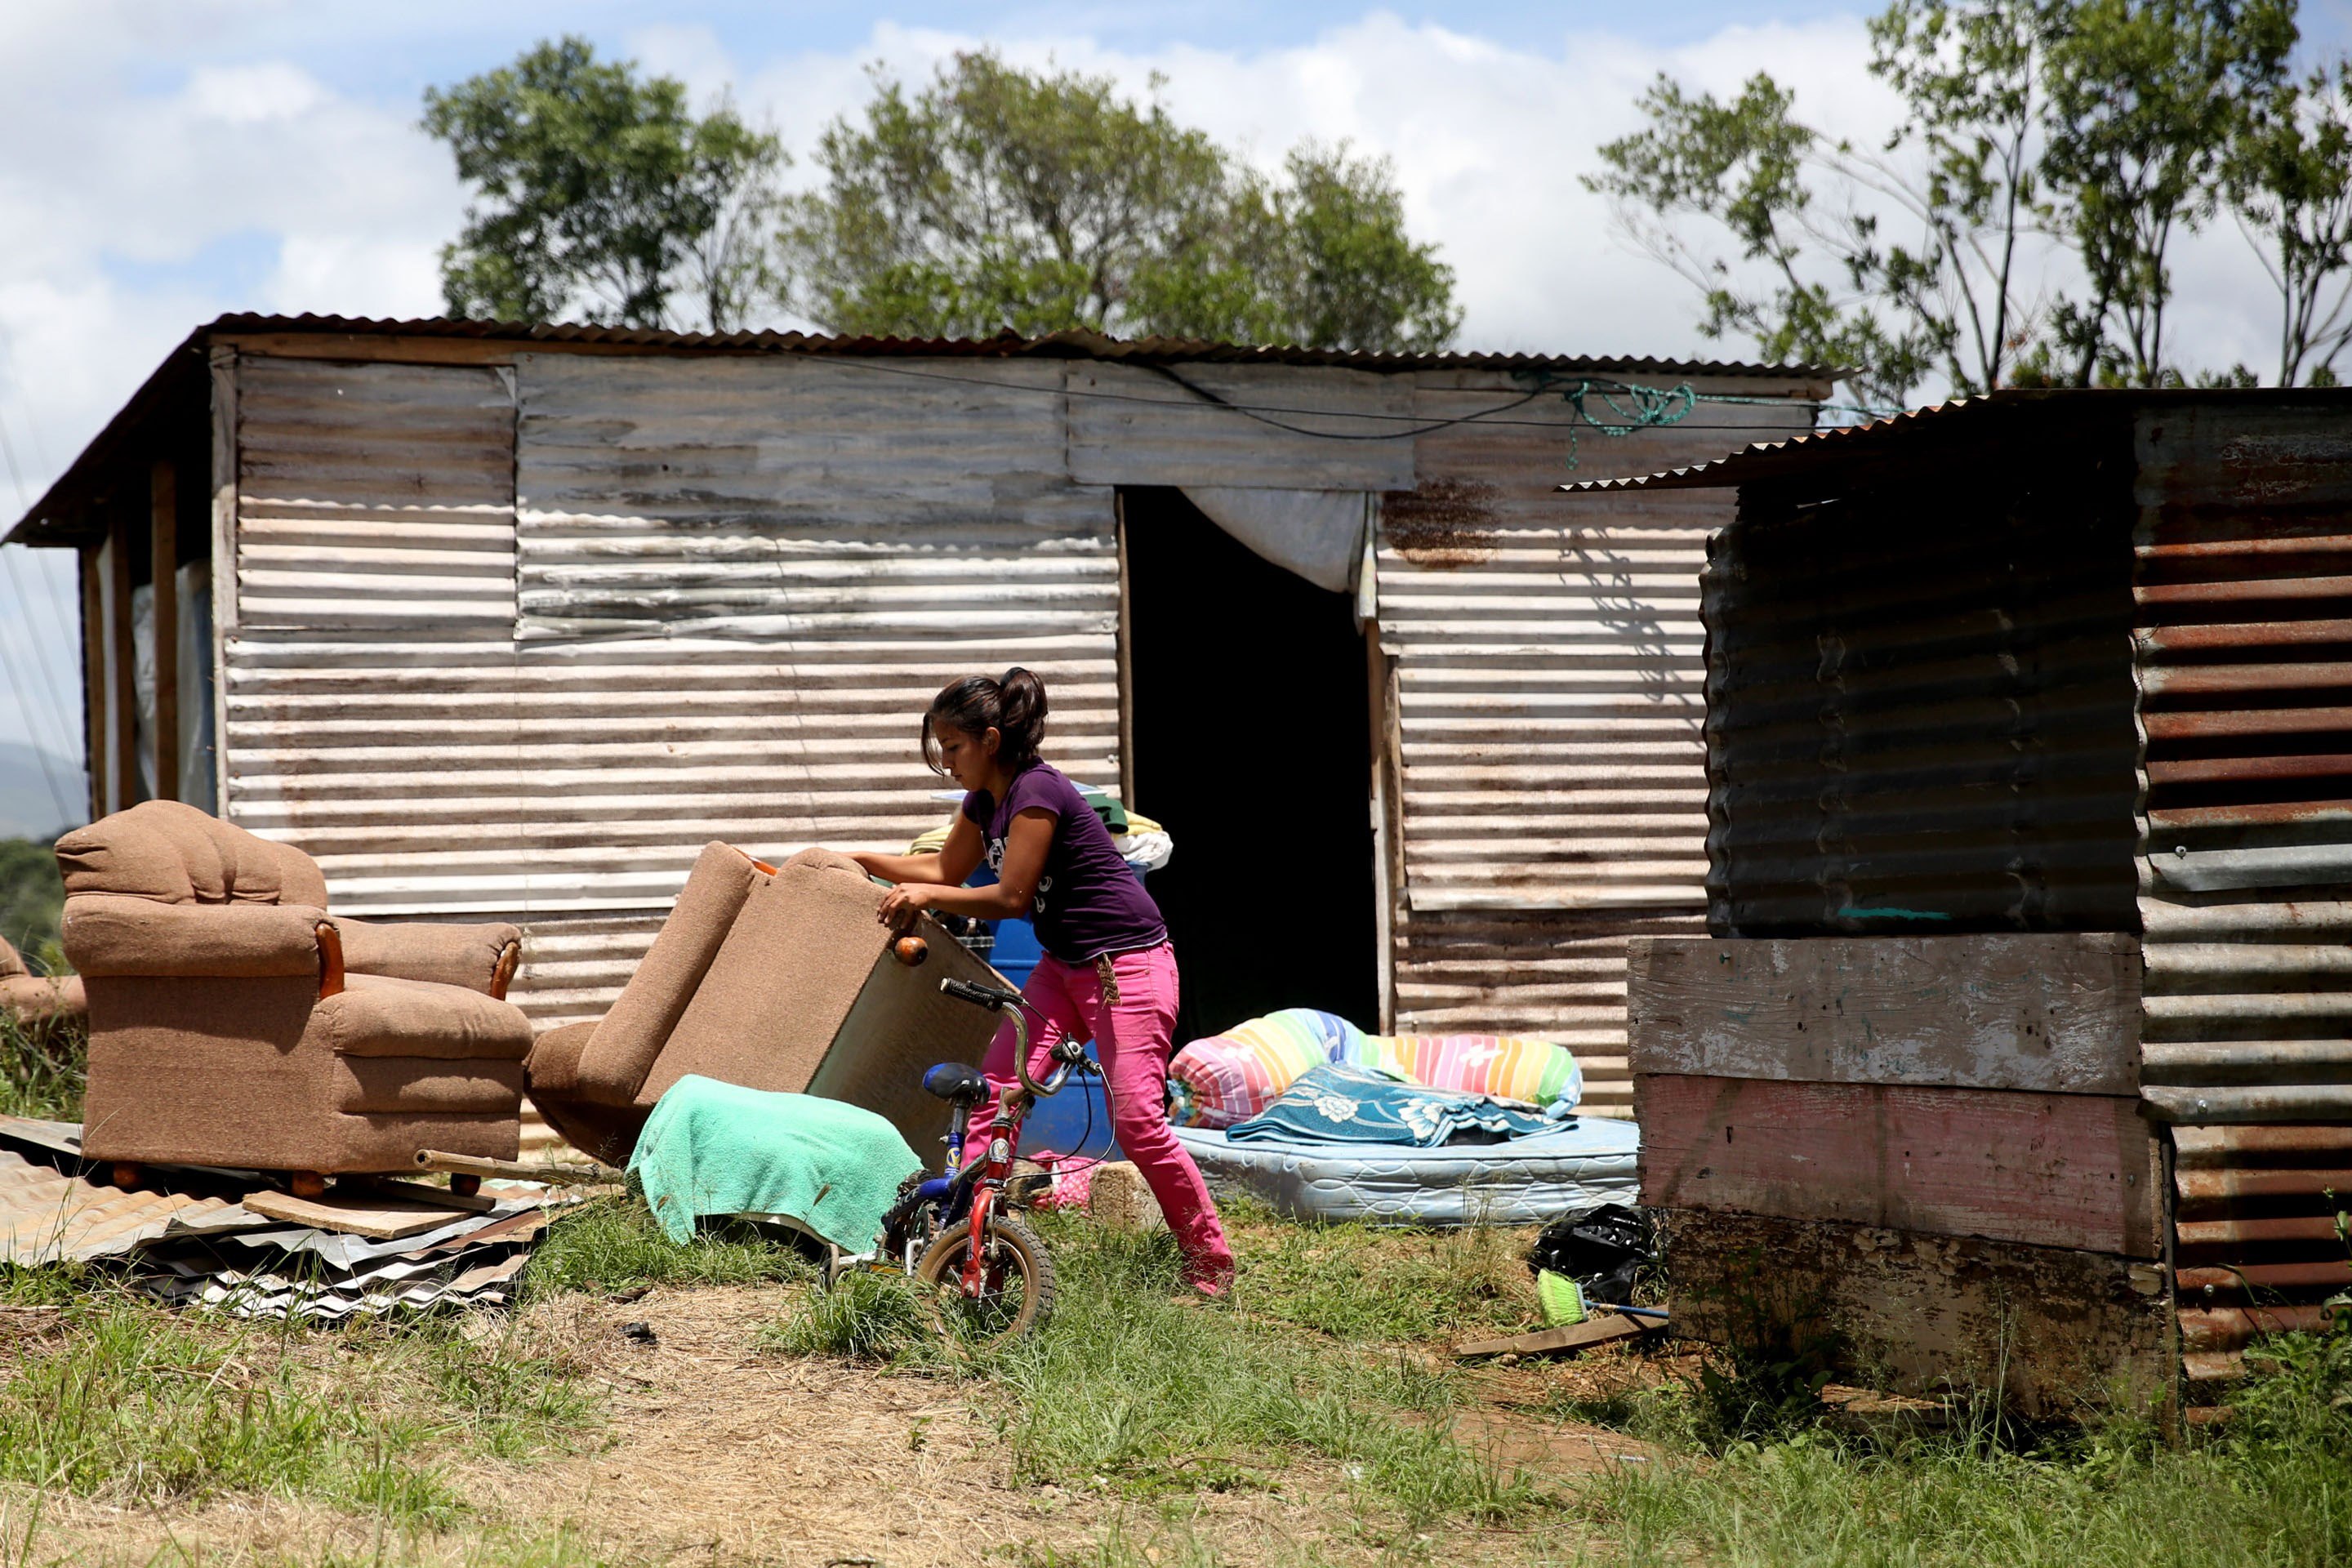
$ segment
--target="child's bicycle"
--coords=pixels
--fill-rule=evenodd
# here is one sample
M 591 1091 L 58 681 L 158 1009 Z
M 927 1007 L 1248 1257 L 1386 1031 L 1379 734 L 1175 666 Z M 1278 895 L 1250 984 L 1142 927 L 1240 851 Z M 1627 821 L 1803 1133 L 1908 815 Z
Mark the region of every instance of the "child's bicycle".
M 1064 1037 L 1050 1049 L 1055 1068 L 1043 1083 L 1030 1076 L 1026 1002 L 1018 993 L 948 978 L 940 982 L 942 993 L 1010 1016 L 1014 1027 L 1014 1060 L 1021 1087 L 1001 1096 L 984 1154 L 967 1165 L 962 1153 L 971 1109 L 988 1095 L 988 1084 L 977 1069 L 961 1063 L 940 1063 L 925 1073 L 923 1088 L 950 1107 L 944 1170 L 940 1176 L 910 1176 L 887 1216 L 877 1250 L 840 1258 L 830 1272 L 833 1278 L 855 1268 L 903 1272 L 920 1287 L 945 1333 L 966 1347 L 980 1349 L 1010 1342 L 1041 1328 L 1051 1313 L 1056 1287 L 1052 1259 L 1035 1231 L 1008 1210 L 1005 1192 L 1019 1149 L 1022 1126 L 1036 1099 L 1058 1092 L 1073 1070 L 1095 1070 L 1079 1042 Z

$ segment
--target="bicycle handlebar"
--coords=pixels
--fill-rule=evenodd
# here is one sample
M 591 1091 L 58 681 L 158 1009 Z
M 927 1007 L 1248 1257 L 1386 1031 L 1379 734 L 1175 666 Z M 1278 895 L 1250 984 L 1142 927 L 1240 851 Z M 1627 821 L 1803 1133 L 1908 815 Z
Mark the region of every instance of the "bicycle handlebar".
M 1011 1006 L 1017 1009 L 1024 1000 L 1019 993 L 983 985 L 950 977 L 940 980 L 940 988 L 942 993 L 992 1011 L 1000 1011 Z
M 1015 1034 L 1013 1059 L 1021 1086 L 1035 1098 L 1050 1097 L 1063 1088 L 1076 1059 L 1082 1055 L 1069 1041 L 1058 1042 L 1055 1048 L 1055 1068 L 1042 1084 L 1032 1076 L 1029 1067 L 1028 1028 L 1023 1010 L 1028 1005 L 1020 993 L 947 977 L 939 982 L 940 992 L 992 1011 L 1005 1012 L 1013 1023 Z

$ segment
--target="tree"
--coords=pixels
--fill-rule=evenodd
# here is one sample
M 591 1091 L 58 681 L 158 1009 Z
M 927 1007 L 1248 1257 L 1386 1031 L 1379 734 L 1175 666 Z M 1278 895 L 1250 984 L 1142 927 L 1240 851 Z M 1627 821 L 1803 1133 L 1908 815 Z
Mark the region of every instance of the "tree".
M 575 312 L 590 321 L 662 328 L 696 315 L 712 331 L 732 330 L 773 286 L 766 247 L 782 151 L 775 136 L 753 132 L 724 103 L 705 117 L 693 115 L 682 83 L 663 76 L 639 80 L 634 62 L 599 63 L 586 40 L 570 37 L 536 47 L 509 66 L 425 95 L 424 129 L 451 146 L 460 176 L 475 188 L 463 232 L 441 256 L 445 298 L 452 313 L 541 321 Z
M 2307 374 L 2334 384 L 2334 361 L 2352 338 L 2352 59 L 2338 59 L 2332 68 L 2316 68 L 2300 81 L 2283 81 L 2254 105 L 2227 162 L 2224 183 L 2231 207 L 2281 295 L 2279 385 L 2294 385 Z
M 2061 231 L 2072 244 L 2087 279 L 2088 301 L 2068 303 L 2057 313 L 2056 346 L 2074 356 L 2073 382 L 2085 385 L 2095 376 L 2146 386 L 2179 378 L 2166 360 L 2164 332 L 2172 290 L 2168 255 L 2175 235 L 2203 221 L 2214 209 L 2221 164 L 2249 103 L 2274 89 L 2296 38 L 2294 0 L 2078 0 L 2053 29 L 2047 54 L 2048 131 L 2042 163 L 2045 185 L 2067 198 Z
M 1760 72 L 1727 104 L 1708 94 L 1692 95 L 1662 74 L 1640 101 L 1650 127 L 1599 149 L 1608 173 L 1583 178 L 1588 188 L 1612 197 L 1619 223 L 1633 239 L 1701 290 L 1706 303 L 1700 330 L 1712 338 L 1737 331 L 1751 336 L 1765 357 L 1856 366 L 1851 384 L 1865 401 L 1900 400 L 1920 380 L 1939 342 L 1932 333 L 1886 325 L 1874 308 L 1887 265 L 1876 248 L 1876 219 L 1850 206 L 1829 213 L 1817 202 L 1811 180 L 1835 150 L 1793 117 L 1793 95 Z M 1691 239 L 1677 219 L 1700 216 L 1728 235 L 1742 263 L 1761 265 L 1741 272 L 1714 247 Z M 1760 287 L 1745 280 L 1760 271 Z
M 1925 238 L 1916 254 L 1892 247 L 1885 272 L 1887 292 L 1937 347 L 1952 390 L 1965 394 L 2000 385 L 2015 355 L 2036 329 L 2039 307 L 2020 284 L 2021 250 L 2035 225 L 2040 122 L 2043 108 L 2039 79 L 2053 7 L 2040 0 L 1897 0 L 1871 22 L 1872 72 L 1901 94 L 1907 113 L 1882 158 L 1866 161 L 1867 183 L 1895 202 L 1917 222 Z M 1909 176 L 1890 156 L 1913 146 L 1925 154 L 1924 172 Z
M 782 245 L 796 309 L 836 331 L 916 336 L 982 336 L 1007 328 L 1029 336 L 1071 328 L 1375 350 L 1435 349 L 1458 329 L 1450 269 L 1405 234 L 1401 201 L 1387 164 L 1311 145 L 1292 152 L 1279 180 L 1246 169 L 1200 130 L 1179 126 L 1158 101 L 1139 108 L 1107 78 L 1021 70 L 986 51 L 958 56 L 918 92 L 882 78 L 860 121 L 845 116 L 825 130 L 814 158 L 826 183 L 790 206 Z

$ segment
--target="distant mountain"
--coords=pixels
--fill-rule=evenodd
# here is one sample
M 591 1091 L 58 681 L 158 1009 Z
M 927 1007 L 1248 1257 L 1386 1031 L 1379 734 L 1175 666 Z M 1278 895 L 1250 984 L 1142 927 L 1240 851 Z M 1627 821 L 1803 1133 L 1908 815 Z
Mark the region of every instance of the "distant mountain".
M 80 764 L 49 753 L 44 772 L 44 754 L 39 749 L 23 742 L 0 741 L 0 838 L 22 837 L 47 843 L 65 828 L 87 820 L 87 788 Z M 62 811 L 56 795 L 61 790 L 67 798 Z

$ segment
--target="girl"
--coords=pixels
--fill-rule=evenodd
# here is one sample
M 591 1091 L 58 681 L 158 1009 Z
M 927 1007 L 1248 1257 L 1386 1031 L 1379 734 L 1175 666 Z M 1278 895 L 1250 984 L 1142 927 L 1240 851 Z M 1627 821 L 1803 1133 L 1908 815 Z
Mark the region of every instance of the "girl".
M 1040 678 L 1017 667 L 999 680 L 976 676 L 952 682 L 935 698 L 922 723 L 924 754 L 934 770 L 968 791 L 943 849 L 925 856 L 854 855 L 870 875 L 898 884 L 883 903 L 879 918 L 895 930 L 926 909 L 992 920 L 1030 916 L 1044 953 L 1024 991 L 1045 1023 L 1033 1040 L 1032 1073 L 1044 1077 L 1051 1044 L 1065 1037 L 1093 1039 L 1109 1088 L 1116 1139 L 1153 1192 L 1184 1253 L 1186 1282 L 1207 1296 L 1221 1294 L 1232 1278 L 1233 1258 L 1202 1175 L 1167 1124 L 1163 1102 L 1178 1001 L 1178 972 L 1160 910 L 1116 850 L 1107 828 L 1066 776 L 1037 757 L 1048 705 Z M 1000 1028 L 982 1069 L 997 1095 L 1016 1083 L 1010 1022 Z M 967 1158 L 984 1147 L 992 1103 L 972 1117 Z M 984 858 L 999 879 L 993 887 L 961 886 Z

